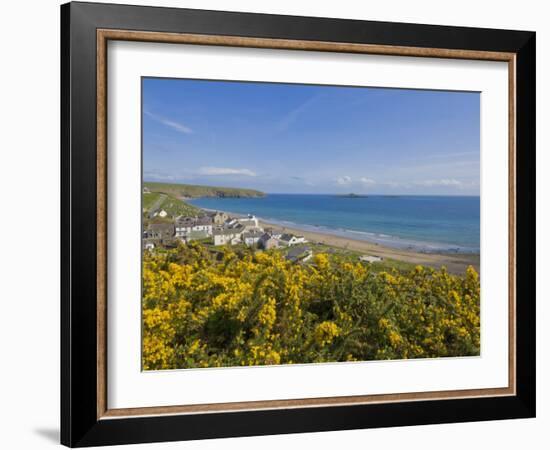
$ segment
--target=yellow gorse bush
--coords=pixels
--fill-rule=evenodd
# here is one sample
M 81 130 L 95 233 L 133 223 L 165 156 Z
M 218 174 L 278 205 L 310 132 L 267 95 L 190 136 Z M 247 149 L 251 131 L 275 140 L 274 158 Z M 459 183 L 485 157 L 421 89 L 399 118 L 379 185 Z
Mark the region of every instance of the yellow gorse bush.
M 291 264 L 278 252 L 231 251 L 213 252 L 201 244 L 191 244 L 173 250 L 144 255 L 143 270 L 143 338 L 142 361 L 144 370 L 184 368 L 415 358 L 479 355 L 480 342 L 479 300 L 480 286 L 478 273 L 470 266 L 463 276 L 451 275 L 445 269 L 435 270 L 419 266 L 406 274 L 395 270 L 378 272 L 360 263 L 353 263 L 336 255 L 317 254 L 309 265 Z

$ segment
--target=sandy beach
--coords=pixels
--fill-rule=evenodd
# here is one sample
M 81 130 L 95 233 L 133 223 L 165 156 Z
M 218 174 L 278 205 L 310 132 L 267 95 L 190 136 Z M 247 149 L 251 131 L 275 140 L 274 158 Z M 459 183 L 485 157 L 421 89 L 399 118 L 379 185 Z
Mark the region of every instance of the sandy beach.
M 427 253 L 405 249 L 394 248 L 377 243 L 315 231 L 305 230 L 295 227 L 283 226 L 279 224 L 273 223 L 260 219 L 258 225 L 264 229 L 271 229 L 275 231 L 281 231 L 305 237 L 309 242 L 316 243 L 320 243 L 328 246 L 360 252 L 372 256 L 379 256 L 386 259 L 391 259 L 405 262 L 413 264 L 418 264 L 438 269 L 445 265 L 449 273 L 458 274 L 463 274 L 468 266 L 473 266 L 479 274 L 480 270 L 480 255 L 472 253 Z M 228 211 L 224 211 L 232 217 L 246 217 L 246 215 Z M 206 211 L 216 211 L 206 208 L 200 208 Z
M 265 229 L 270 228 L 276 231 L 282 231 L 298 235 L 304 236 L 308 241 L 365 253 L 367 255 L 374 255 L 415 264 L 423 265 L 435 268 L 446 266 L 449 272 L 457 274 L 463 274 L 467 267 L 471 264 L 479 273 L 480 261 L 479 254 L 474 254 L 464 253 L 460 254 L 442 253 L 422 253 L 409 250 L 394 248 L 363 240 L 352 239 L 348 237 L 344 237 L 313 231 L 307 231 L 299 229 L 266 222 L 260 220 L 260 226 Z

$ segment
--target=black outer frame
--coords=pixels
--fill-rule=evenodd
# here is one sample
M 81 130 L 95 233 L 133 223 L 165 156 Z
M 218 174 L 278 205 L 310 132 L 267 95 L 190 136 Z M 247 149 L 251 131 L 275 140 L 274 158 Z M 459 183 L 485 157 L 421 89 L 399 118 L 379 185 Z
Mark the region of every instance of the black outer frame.
M 534 417 L 536 408 L 535 387 L 535 33 L 531 32 L 380 22 L 243 13 L 72 2 L 61 6 L 61 444 L 73 447 L 321 431 Z M 517 395 L 511 396 L 290 409 L 107 419 L 97 420 L 97 318 L 96 137 L 96 32 L 97 28 L 322 41 L 505 52 L 516 53 L 516 137 L 517 241 L 516 372 Z

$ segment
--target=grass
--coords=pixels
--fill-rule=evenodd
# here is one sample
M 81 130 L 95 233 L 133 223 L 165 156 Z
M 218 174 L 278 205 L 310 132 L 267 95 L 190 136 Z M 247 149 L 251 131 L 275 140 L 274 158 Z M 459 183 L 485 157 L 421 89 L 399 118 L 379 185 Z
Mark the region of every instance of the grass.
M 360 257 L 367 253 L 334 247 L 323 244 L 313 243 L 303 244 L 310 248 L 314 254 L 323 253 L 330 255 L 338 256 L 340 259 L 347 260 L 354 263 L 359 262 Z M 401 272 L 408 272 L 415 268 L 417 264 L 414 264 L 397 260 L 386 258 L 379 262 L 367 263 L 371 268 L 377 272 L 382 271 L 386 271 L 391 269 L 395 269 Z
M 341 261 L 348 261 L 354 263 L 360 262 L 359 257 L 365 255 L 366 253 L 334 247 L 328 245 L 316 243 L 298 244 L 296 247 L 307 247 L 313 251 L 313 255 L 321 253 L 325 253 L 332 258 L 336 258 Z M 414 269 L 418 264 L 415 264 L 387 258 L 379 262 L 371 263 L 362 263 L 367 265 L 376 272 L 387 271 L 395 269 L 402 273 L 407 273 Z M 242 243 L 238 244 L 232 245 L 227 244 L 225 247 L 231 248 L 231 250 L 237 253 L 241 252 L 245 253 L 259 251 L 256 246 L 249 247 Z M 213 240 L 204 240 L 203 243 L 207 245 L 210 250 L 220 252 L 224 246 L 214 246 Z M 269 251 L 279 252 L 286 256 L 293 247 L 280 247 Z M 310 264 L 314 260 L 310 260 L 305 264 Z
M 360 262 L 359 257 L 365 255 L 366 253 L 329 246 L 324 244 L 310 243 L 296 245 L 296 247 L 306 247 L 312 250 L 313 254 L 325 253 L 332 258 L 336 258 L 341 261 L 348 261 L 354 263 Z M 407 273 L 414 269 L 418 264 L 415 264 L 387 258 L 379 262 L 371 263 L 362 263 L 367 265 L 376 272 L 387 271 L 395 269 L 402 273 Z M 251 252 L 258 251 L 257 246 L 249 247 L 244 244 L 228 245 L 225 245 L 230 248 L 235 252 Z M 279 252 L 286 256 L 293 247 L 280 247 L 269 251 Z M 214 246 L 212 242 L 206 242 L 211 250 L 221 251 L 224 246 Z M 314 260 L 310 260 L 305 264 L 310 264 Z
M 152 193 L 144 194 L 142 196 L 142 205 L 143 209 L 148 211 L 155 202 L 160 198 L 161 194 L 162 193 L 154 192 L 150 192 Z
M 142 184 L 149 189 L 153 193 L 164 193 L 177 198 L 182 197 L 194 198 L 203 197 L 262 197 L 265 195 L 263 192 L 251 189 L 232 188 L 224 187 L 207 186 L 167 183 L 146 182 Z
M 158 206 L 158 211 L 163 210 L 167 212 L 169 216 L 175 217 L 180 215 L 189 216 L 197 216 L 201 211 L 200 209 L 174 197 L 169 195 L 159 193 L 160 192 L 142 193 L 144 212 L 148 212 L 162 198 L 163 194 L 164 198 Z

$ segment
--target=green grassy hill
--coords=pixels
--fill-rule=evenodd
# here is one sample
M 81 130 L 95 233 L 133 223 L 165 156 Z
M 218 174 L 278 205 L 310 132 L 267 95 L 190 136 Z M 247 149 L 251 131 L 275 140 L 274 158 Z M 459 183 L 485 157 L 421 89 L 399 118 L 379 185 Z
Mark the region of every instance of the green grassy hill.
M 195 216 L 201 212 L 200 209 L 172 196 L 158 192 L 142 193 L 142 206 L 145 213 L 148 213 L 152 208 L 158 211 L 163 210 L 167 212 L 169 216 L 177 216 L 182 215 L 191 216 Z
M 143 186 L 148 188 L 153 193 L 164 193 L 177 198 L 184 197 L 192 198 L 205 197 L 262 197 L 266 195 L 263 192 L 251 189 L 232 188 L 181 184 L 148 182 L 144 182 Z

